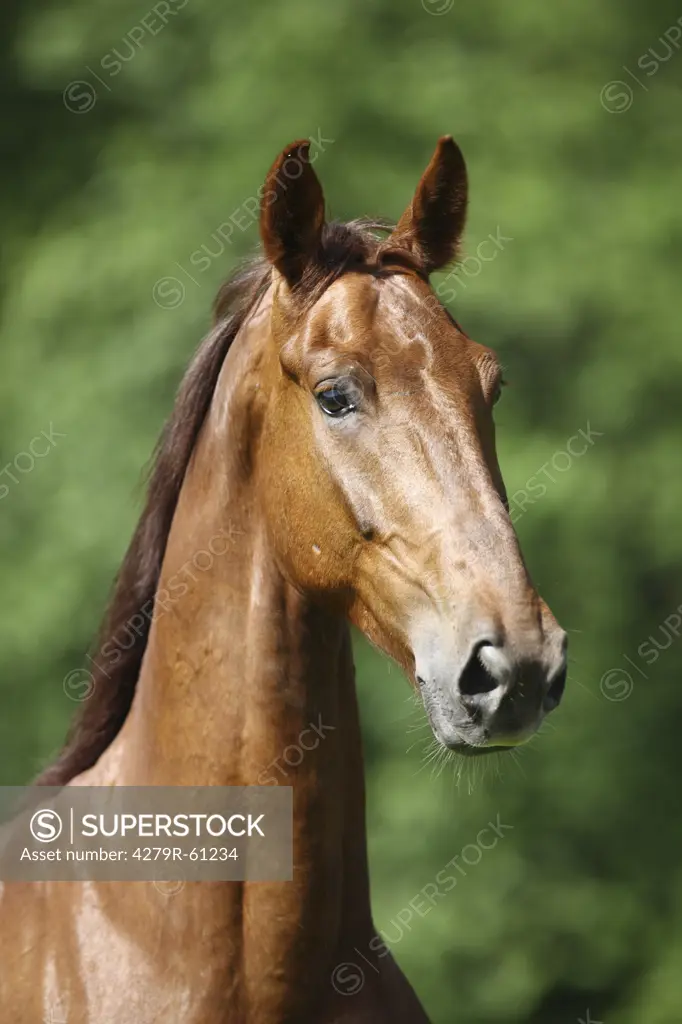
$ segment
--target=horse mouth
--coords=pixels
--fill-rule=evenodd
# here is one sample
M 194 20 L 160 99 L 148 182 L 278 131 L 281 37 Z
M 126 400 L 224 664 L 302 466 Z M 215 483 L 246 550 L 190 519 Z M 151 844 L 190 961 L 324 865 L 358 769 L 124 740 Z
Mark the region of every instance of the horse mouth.
M 514 749 L 519 744 L 504 745 L 476 746 L 464 743 L 466 744 L 450 745 L 444 744 L 447 748 L 465 757 L 479 757 L 499 753 L 507 753 Z
M 536 731 L 535 727 L 527 728 L 517 735 L 491 736 L 487 728 L 481 724 L 475 725 L 469 717 L 468 713 L 459 708 L 457 702 L 445 703 L 434 694 L 420 676 L 415 676 L 433 735 L 438 743 L 446 749 L 468 758 L 483 757 L 487 755 L 507 753 L 524 744 Z

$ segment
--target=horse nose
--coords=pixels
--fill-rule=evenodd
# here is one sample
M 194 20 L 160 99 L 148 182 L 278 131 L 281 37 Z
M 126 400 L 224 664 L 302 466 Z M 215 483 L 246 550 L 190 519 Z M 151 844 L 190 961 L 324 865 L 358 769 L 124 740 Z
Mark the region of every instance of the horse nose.
M 545 713 L 549 713 L 558 707 L 562 699 L 565 688 L 567 676 L 567 660 L 564 652 L 560 665 L 550 678 L 548 688 L 543 700 L 543 709 Z
M 526 741 L 537 729 L 545 717 L 557 708 L 562 698 L 566 680 L 566 635 L 548 613 L 543 615 L 541 623 L 528 617 L 515 629 L 506 628 L 502 620 L 485 619 L 458 635 L 441 631 L 422 631 L 415 649 L 415 676 L 435 736 L 444 746 L 465 752 L 481 752 L 488 748 L 516 746 Z
M 469 656 L 455 684 L 457 695 L 474 720 L 492 734 L 521 732 L 537 718 L 538 713 L 548 714 L 559 706 L 565 687 L 567 670 L 565 634 L 561 631 L 562 637 L 557 641 L 557 637 L 551 637 L 550 650 L 542 649 L 534 655 L 518 658 L 496 634 L 483 636 L 474 642 Z
M 485 637 L 479 639 L 474 643 L 469 656 L 456 683 L 456 689 L 467 704 L 474 705 L 490 701 L 495 694 L 503 695 L 508 689 L 512 673 L 512 668 L 502 643 L 495 637 Z

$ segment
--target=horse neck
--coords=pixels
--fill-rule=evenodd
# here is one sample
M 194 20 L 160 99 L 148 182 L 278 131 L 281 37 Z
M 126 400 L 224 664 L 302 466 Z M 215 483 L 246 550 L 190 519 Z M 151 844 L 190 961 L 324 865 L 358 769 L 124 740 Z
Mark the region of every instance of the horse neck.
M 269 315 L 260 314 L 233 342 L 222 371 L 210 411 L 183 486 L 165 554 L 153 623 L 133 705 L 112 757 L 118 781 L 129 784 L 216 785 L 280 784 L 294 786 L 294 884 L 256 887 L 267 914 L 295 927 L 300 956 L 328 946 L 333 936 L 367 931 L 370 919 L 364 811 L 364 776 L 349 627 L 344 621 L 310 602 L 285 580 L 272 555 L 257 493 L 258 461 L 268 456 L 257 445 L 264 396 L 260 384 L 270 342 Z M 310 939 L 305 954 L 299 936 Z M 258 918 L 252 905 L 249 919 Z

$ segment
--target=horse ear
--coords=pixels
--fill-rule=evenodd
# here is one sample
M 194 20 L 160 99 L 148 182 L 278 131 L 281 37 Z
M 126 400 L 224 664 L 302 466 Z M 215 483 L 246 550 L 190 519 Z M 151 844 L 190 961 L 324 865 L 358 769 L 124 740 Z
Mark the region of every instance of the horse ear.
M 455 257 L 463 230 L 466 217 L 468 189 L 466 165 L 460 148 L 450 136 L 443 136 L 439 141 L 431 160 L 418 185 L 410 206 L 406 209 L 386 244 L 409 250 L 427 274 L 444 267 Z
M 267 175 L 261 194 L 260 217 L 260 232 L 266 258 L 283 275 L 290 287 L 298 285 L 307 269 L 316 263 L 324 220 L 324 197 L 320 183 L 311 165 L 309 157 L 310 142 L 306 139 L 294 142 L 280 153 Z

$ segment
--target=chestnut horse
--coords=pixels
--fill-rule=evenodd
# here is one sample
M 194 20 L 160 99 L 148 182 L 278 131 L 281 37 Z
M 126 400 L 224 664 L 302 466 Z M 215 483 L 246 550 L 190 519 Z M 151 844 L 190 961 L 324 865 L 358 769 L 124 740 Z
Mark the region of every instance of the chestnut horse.
M 464 158 L 452 138 L 444 136 L 396 228 L 388 235 L 375 224 L 325 222 L 323 194 L 304 141 L 289 146 L 276 160 L 261 191 L 262 257 L 223 286 L 216 305 L 216 322 L 186 374 L 158 450 L 145 509 L 121 569 L 94 663 L 91 693 L 61 755 L 39 781 L 53 785 L 243 785 L 282 780 L 294 789 L 294 879 L 287 883 L 191 883 L 173 894 L 152 883 L 42 883 L 5 885 L 0 920 L 0 1019 L 3 1024 L 286 1024 L 415 1024 L 428 1020 L 410 986 L 376 935 L 369 906 L 364 779 L 349 622 L 398 663 L 421 695 L 436 739 L 445 747 L 471 755 L 513 746 L 527 738 L 561 699 L 566 671 L 565 636 L 529 579 L 509 516 L 495 446 L 492 410 L 501 386 L 500 366 L 492 351 L 468 338 L 431 291 L 428 276 L 455 257 L 468 205 Z M 355 949 L 380 951 L 363 987 L 350 996 L 333 983 L 335 966 L 356 959 Z M 278 774 L 271 771 L 291 745 L 309 748 Z

